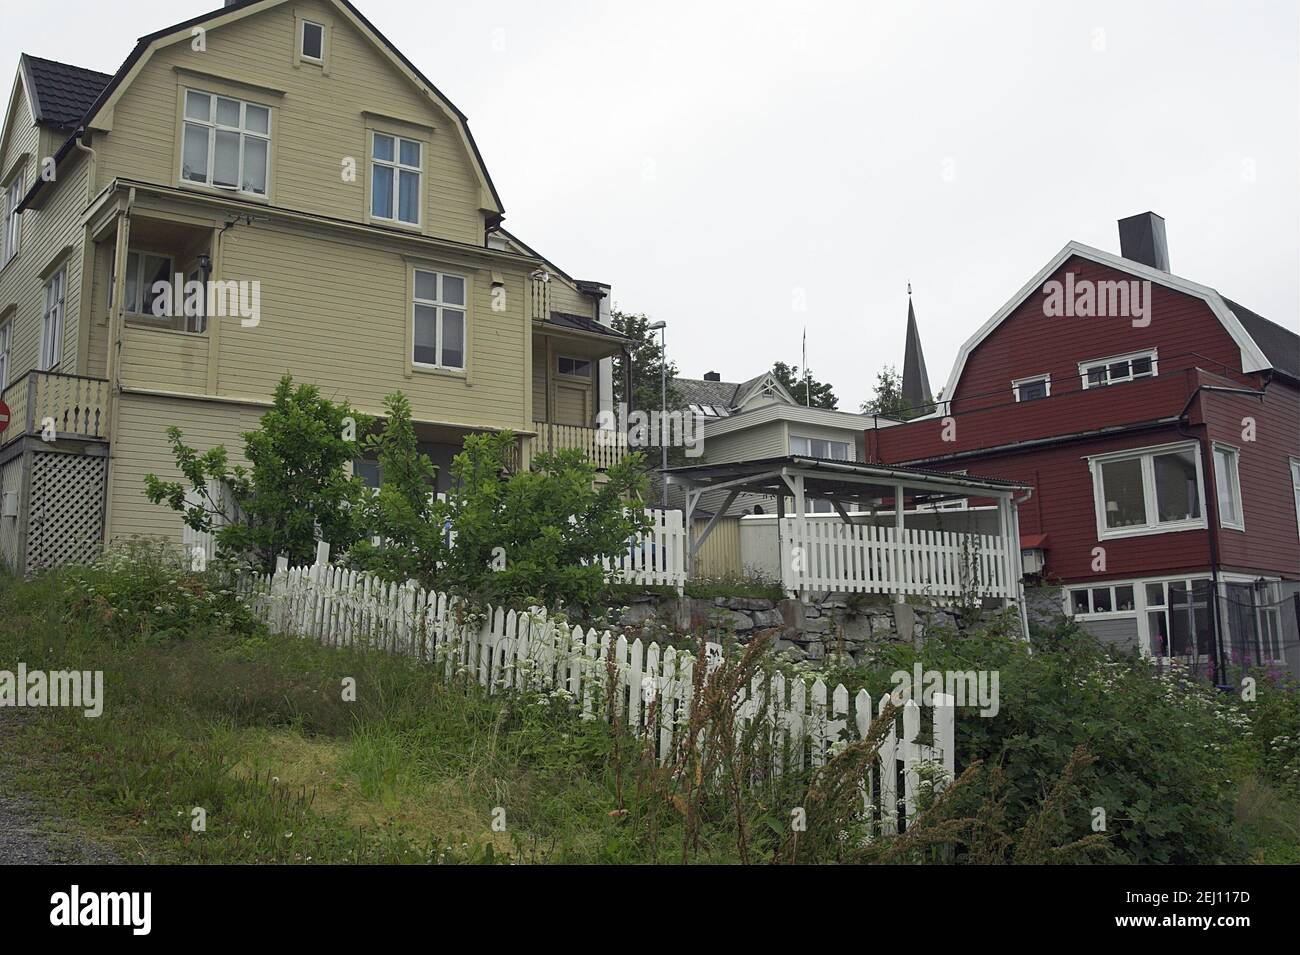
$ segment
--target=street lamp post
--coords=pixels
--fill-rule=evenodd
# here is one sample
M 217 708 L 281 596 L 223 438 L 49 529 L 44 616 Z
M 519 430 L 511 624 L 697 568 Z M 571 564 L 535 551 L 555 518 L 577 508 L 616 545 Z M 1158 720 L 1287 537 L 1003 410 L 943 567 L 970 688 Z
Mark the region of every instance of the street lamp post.
M 660 320 L 647 325 L 647 331 L 659 330 L 661 334 L 661 414 L 659 440 L 661 448 L 661 505 L 666 511 L 668 504 L 668 496 L 666 480 L 667 461 L 668 455 L 666 435 L 667 409 L 666 374 L 666 321 Z

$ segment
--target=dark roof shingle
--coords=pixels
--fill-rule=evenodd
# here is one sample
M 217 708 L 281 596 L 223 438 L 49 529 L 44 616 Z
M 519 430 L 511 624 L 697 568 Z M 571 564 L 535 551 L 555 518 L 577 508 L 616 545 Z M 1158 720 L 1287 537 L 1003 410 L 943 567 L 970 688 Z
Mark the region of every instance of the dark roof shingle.
M 112 79 L 112 75 L 23 53 L 22 63 L 32 99 L 31 108 L 37 122 L 64 130 L 78 126 L 89 108 Z
M 1297 333 L 1266 319 L 1254 312 L 1224 297 L 1225 301 L 1246 331 L 1254 340 L 1274 368 L 1293 378 L 1300 379 L 1300 337 Z

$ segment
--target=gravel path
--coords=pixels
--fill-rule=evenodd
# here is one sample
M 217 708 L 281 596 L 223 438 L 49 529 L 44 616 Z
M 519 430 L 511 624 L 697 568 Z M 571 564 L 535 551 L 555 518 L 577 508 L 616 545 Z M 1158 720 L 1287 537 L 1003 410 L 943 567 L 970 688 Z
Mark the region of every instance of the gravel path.
M 112 850 L 89 839 L 73 825 L 51 813 L 38 797 L 18 792 L 12 778 L 13 774 L 5 759 L 6 737 L 14 732 L 17 724 L 31 716 L 12 709 L 0 709 L 0 865 L 29 864 L 109 864 L 121 861 Z

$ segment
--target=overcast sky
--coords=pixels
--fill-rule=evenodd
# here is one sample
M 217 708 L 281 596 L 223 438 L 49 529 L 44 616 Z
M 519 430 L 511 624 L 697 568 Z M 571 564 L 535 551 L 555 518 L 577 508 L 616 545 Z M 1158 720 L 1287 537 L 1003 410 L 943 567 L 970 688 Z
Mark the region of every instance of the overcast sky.
M 879 366 L 900 363 L 910 280 L 933 387 L 944 384 L 958 346 L 1071 238 L 1118 253 L 1117 219 L 1150 208 L 1166 217 L 1172 269 L 1294 329 L 1300 315 L 1300 8 L 1294 0 L 1213 2 L 797 2 L 502 0 L 356 0 L 358 7 L 466 113 L 507 209 L 507 227 L 572 275 L 612 283 L 616 305 L 667 320 L 669 354 L 689 377 L 714 369 L 730 380 L 748 379 L 778 359 L 797 365 L 805 325 L 812 371 L 833 384 L 846 411 L 868 397 Z M 112 73 L 141 35 L 214 7 L 204 0 L 59 0 L 54 17 L 49 4 L 0 0 L 0 61 L 12 76 L 21 50 Z

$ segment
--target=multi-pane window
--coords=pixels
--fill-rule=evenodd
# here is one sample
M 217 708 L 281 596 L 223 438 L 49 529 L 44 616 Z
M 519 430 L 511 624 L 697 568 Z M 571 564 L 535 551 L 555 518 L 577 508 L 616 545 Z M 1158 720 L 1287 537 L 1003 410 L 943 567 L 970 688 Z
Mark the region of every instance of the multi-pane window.
M 1079 368 L 1084 388 L 1098 387 L 1136 379 L 1155 376 L 1157 372 L 1157 359 L 1155 350 L 1080 363 Z
M 323 62 L 324 48 L 324 25 L 304 19 L 302 23 L 301 38 L 301 55 L 303 59 L 319 62 Z
M 464 277 L 416 268 L 414 272 L 414 311 L 413 362 L 417 365 L 460 370 L 465 367 L 466 283 Z
M 851 446 L 850 442 L 790 435 L 790 454 L 842 461 L 852 460 Z
M 1013 392 L 1018 403 L 1046 398 L 1050 395 L 1050 375 L 1042 375 L 1030 378 L 1022 379 L 1013 382 Z
M 1300 459 L 1290 459 L 1290 468 L 1296 517 L 1297 525 L 1297 532 L 1300 536 Z
M 1070 594 L 1071 612 L 1076 615 L 1132 612 L 1135 607 L 1133 585 L 1105 585 L 1095 587 L 1071 589 Z
M 181 175 L 182 180 L 262 196 L 267 195 L 271 110 L 267 107 L 227 97 L 187 89 L 185 93 Z
M 21 227 L 21 216 L 17 209 L 22 197 L 23 176 L 17 175 L 5 188 L 3 197 L 0 201 L 4 217 L 2 231 L 0 231 L 0 265 L 8 263 L 18 252 Z
M 1201 502 L 1199 459 L 1194 445 L 1164 449 L 1154 449 L 1125 455 L 1093 459 L 1094 493 L 1097 509 L 1099 535 L 1103 537 L 1168 530 L 1177 530 L 1204 525 Z
M 8 386 L 8 371 L 10 360 L 10 348 L 13 323 L 9 321 L 0 326 L 0 392 Z
M 562 375 L 574 377 L 590 378 L 592 365 L 591 361 L 587 359 L 564 356 L 557 356 L 557 372 Z
M 172 282 L 172 261 L 169 257 L 148 252 L 130 251 L 128 255 L 125 279 L 125 308 L 128 313 L 150 317 L 154 316 L 155 302 L 161 298 L 166 305 L 168 296 L 166 292 L 160 293 L 153 288 L 157 282 Z
M 1238 453 L 1235 449 L 1216 445 L 1214 449 L 1215 481 L 1220 522 L 1223 527 L 1244 530 L 1244 523 L 1238 464 Z
M 1279 585 L 1275 582 L 1266 582 L 1257 585 L 1258 626 L 1261 661 L 1271 663 L 1281 663 L 1285 661 L 1282 640 L 1280 607 L 1281 599 Z
M 57 366 L 61 357 L 66 273 L 64 269 L 60 269 L 45 286 L 41 346 L 41 370 L 48 370 Z
M 422 144 L 417 141 L 375 132 L 372 141 L 371 187 L 371 217 L 419 225 L 420 179 L 422 164 Z
M 1172 657 L 1208 656 L 1213 650 L 1213 627 L 1211 617 L 1210 582 L 1206 579 L 1198 579 L 1145 584 L 1149 642 L 1152 655 L 1165 658 Z

